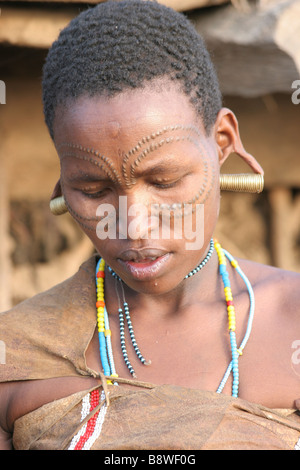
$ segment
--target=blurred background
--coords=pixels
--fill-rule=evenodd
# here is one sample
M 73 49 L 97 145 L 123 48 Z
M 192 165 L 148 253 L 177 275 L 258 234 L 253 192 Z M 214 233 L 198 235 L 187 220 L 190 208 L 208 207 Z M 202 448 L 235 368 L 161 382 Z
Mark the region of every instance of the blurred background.
M 265 170 L 265 191 L 260 195 L 222 192 L 221 212 L 216 234 L 223 246 L 237 256 L 300 272 L 300 5 L 300 1 L 244 0 L 158 0 L 164 4 L 184 12 L 192 21 L 205 40 L 218 72 L 225 105 L 233 110 L 238 118 L 243 142 L 246 149 L 255 156 Z M 58 158 L 44 123 L 41 95 L 42 66 L 49 47 L 64 26 L 81 11 L 97 2 L 55 1 L 41 2 L 25 1 L 0 1 L 0 271 L 0 312 L 25 299 L 62 281 L 76 271 L 81 262 L 93 253 L 93 247 L 68 214 L 56 218 L 49 211 L 49 200 L 54 186 L 59 176 Z M 234 154 L 223 168 L 221 172 L 250 172 Z

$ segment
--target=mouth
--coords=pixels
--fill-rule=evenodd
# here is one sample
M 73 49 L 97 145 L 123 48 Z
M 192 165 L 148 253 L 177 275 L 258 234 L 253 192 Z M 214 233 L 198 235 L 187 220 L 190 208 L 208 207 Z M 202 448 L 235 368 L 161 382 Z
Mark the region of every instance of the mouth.
M 164 250 L 153 248 L 145 248 L 147 249 L 135 250 L 128 250 L 122 253 L 118 259 L 119 262 L 122 266 L 130 275 L 136 279 L 145 280 L 152 279 L 160 274 L 164 268 L 171 257 L 171 253 L 167 252 Z
M 138 250 L 130 249 L 125 251 L 121 253 L 119 257 L 122 261 L 137 262 L 143 262 L 146 260 L 150 261 L 154 261 L 158 258 L 168 253 L 167 251 L 155 248 L 145 248 Z

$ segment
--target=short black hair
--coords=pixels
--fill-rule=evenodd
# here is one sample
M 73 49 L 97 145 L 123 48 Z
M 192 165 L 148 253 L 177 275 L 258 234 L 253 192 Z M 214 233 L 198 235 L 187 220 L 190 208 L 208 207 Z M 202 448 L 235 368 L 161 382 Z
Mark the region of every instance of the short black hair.
M 43 69 L 43 99 L 45 120 L 52 138 L 56 105 L 65 104 L 69 98 L 77 98 L 85 94 L 89 96 L 102 95 L 113 96 L 125 90 L 139 88 L 155 79 L 162 78 L 178 81 L 183 92 L 189 97 L 197 112 L 202 118 L 206 131 L 210 130 L 222 105 L 221 94 L 215 70 L 203 40 L 191 23 L 184 15 L 154 1 L 136 0 L 125 0 L 117 2 L 111 0 L 88 9 L 79 14 L 60 34 L 49 50 Z

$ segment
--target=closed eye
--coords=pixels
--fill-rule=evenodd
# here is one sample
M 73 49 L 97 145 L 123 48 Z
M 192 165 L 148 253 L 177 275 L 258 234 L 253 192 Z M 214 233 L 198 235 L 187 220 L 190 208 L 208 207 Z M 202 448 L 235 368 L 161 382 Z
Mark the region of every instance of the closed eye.
M 183 173 L 177 174 L 179 173 L 173 175 L 173 177 L 169 175 L 168 177 L 152 177 L 152 178 L 148 180 L 150 184 L 162 190 L 167 189 L 179 187 L 183 182 L 185 178 L 189 176 L 192 173 L 188 171 L 188 172 L 181 174 Z
M 78 190 L 85 196 L 92 199 L 96 199 L 104 196 L 109 190 L 109 188 L 104 188 L 100 190 L 96 190 L 91 188 L 86 188 Z
M 164 182 L 156 182 L 152 183 L 154 186 L 160 189 L 167 189 L 175 187 L 181 180 L 176 180 L 176 181 L 168 183 Z

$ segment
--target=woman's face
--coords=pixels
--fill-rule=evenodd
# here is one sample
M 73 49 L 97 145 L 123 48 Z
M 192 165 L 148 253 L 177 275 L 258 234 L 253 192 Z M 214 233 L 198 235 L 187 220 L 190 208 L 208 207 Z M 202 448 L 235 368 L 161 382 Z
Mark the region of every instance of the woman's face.
M 61 186 L 69 211 L 93 243 L 98 252 L 127 285 L 140 292 L 151 292 L 155 284 L 155 292 L 169 291 L 175 288 L 183 279 L 205 256 L 216 223 L 219 207 L 219 161 L 214 137 L 206 135 L 202 122 L 186 96 L 172 85 L 159 90 L 149 87 L 123 93 L 111 98 L 103 97 L 83 97 L 57 110 L 54 128 L 54 138 L 61 164 Z

